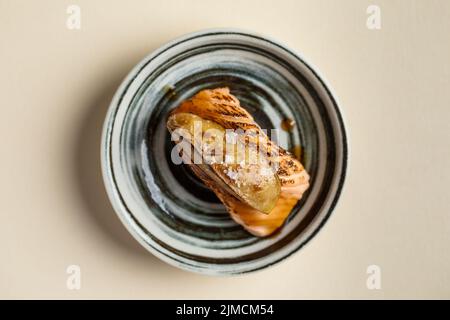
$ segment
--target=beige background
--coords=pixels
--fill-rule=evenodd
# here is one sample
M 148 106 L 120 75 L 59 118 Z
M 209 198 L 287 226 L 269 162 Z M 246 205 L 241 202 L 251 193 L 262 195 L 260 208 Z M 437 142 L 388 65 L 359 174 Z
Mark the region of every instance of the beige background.
M 9 298 L 295 298 L 450 298 L 450 40 L 450 1 L 282 1 L 79 1 L 10 1 L 0 0 L 0 77 L 1 99 L 0 133 L 2 141 L 0 192 L 1 196 L 0 251 L 0 297 Z M 229 278 L 216 278 L 187 273 L 162 263 L 139 246 L 120 224 L 106 198 L 99 167 L 99 144 L 102 122 L 111 97 L 123 77 L 144 56 L 167 41 L 184 33 L 210 27 L 233 27 L 251 30 L 274 37 L 300 52 L 322 72 L 335 90 L 342 105 L 351 138 L 350 170 L 339 206 L 318 236 L 292 258 L 270 269 L 249 275 Z M 366 28 L 366 8 L 371 3 L 380 4 L 382 12 L 382 29 L 374 32 Z M 71 264 L 81 265 L 83 287 L 78 291 L 66 290 L 66 267 Z M 366 267 L 371 264 L 380 265 L 382 272 L 382 290 L 371 291 L 366 288 Z M 82 30 L 72 31 L 66 28 L 66 7 L 73 2 L 81 7 Z

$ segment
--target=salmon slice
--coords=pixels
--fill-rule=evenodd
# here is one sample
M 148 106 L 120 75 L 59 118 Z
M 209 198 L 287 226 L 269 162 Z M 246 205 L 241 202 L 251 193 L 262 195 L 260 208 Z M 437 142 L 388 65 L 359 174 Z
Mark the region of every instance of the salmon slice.
M 274 208 L 268 214 L 255 209 L 228 192 L 202 171 L 199 166 L 189 165 L 193 171 L 217 196 L 224 204 L 234 221 L 243 226 L 247 231 L 256 236 L 263 237 L 271 234 L 281 227 L 292 210 L 309 186 L 309 176 L 302 164 L 291 154 L 271 141 L 265 133 L 254 120 L 252 116 L 241 106 L 239 100 L 231 94 L 229 88 L 218 88 L 209 90 L 202 90 L 190 99 L 183 102 L 180 106 L 173 110 L 170 114 L 183 113 L 191 113 L 207 120 L 212 121 L 227 129 L 236 129 L 248 130 L 255 133 L 254 135 L 246 136 L 247 142 L 258 145 L 261 151 L 274 166 L 280 183 L 280 190 L 279 197 Z

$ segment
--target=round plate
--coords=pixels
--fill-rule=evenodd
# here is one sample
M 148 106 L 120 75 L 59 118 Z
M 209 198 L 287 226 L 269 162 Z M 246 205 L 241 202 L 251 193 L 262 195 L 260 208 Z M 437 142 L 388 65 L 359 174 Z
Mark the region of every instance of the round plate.
M 131 234 L 147 249 L 162 260 L 186 270 L 215 275 L 238 274 L 257 270 L 274 264 L 295 252 L 311 239 L 326 221 L 336 204 L 344 181 L 347 161 L 347 142 L 343 121 L 337 104 L 329 88 L 315 70 L 299 56 L 281 44 L 258 35 L 232 30 L 220 29 L 189 34 L 167 44 L 148 56 L 135 67 L 122 83 L 114 97 L 105 121 L 101 153 L 103 174 L 108 194 L 118 215 Z M 271 237 L 259 238 L 251 235 L 232 220 L 219 200 L 183 165 L 176 165 L 171 160 L 173 145 L 165 125 L 169 111 L 202 89 L 227 86 L 263 129 L 279 128 L 284 118 L 296 121 L 293 129 L 279 135 L 278 144 L 301 155 L 301 160 L 311 177 L 309 189 L 293 210 L 282 229 Z

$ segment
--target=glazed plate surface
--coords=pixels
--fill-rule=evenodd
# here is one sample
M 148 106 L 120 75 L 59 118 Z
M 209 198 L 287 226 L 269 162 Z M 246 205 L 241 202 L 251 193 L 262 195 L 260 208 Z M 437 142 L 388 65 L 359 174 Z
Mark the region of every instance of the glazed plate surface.
M 154 255 L 171 264 L 189 271 L 215 275 L 239 274 L 258 270 L 280 261 L 299 249 L 315 235 L 330 215 L 339 197 L 345 177 L 347 162 L 347 139 L 339 107 L 328 86 L 313 68 L 298 55 L 277 42 L 257 35 L 239 31 L 222 29 L 205 31 L 187 35 L 165 45 L 145 58 L 129 73 L 114 97 L 105 121 L 102 145 L 102 170 L 109 197 L 121 220 L 133 236 Z M 184 165 L 175 165 L 171 159 L 173 143 L 165 126 L 168 112 L 202 89 L 228 86 L 263 129 L 280 129 L 283 119 L 294 119 L 295 125 L 291 131 L 279 130 L 279 145 L 301 155 L 301 160 L 311 177 L 311 186 L 293 210 L 283 228 L 269 238 L 256 238 L 232 221 L 221 202 Z

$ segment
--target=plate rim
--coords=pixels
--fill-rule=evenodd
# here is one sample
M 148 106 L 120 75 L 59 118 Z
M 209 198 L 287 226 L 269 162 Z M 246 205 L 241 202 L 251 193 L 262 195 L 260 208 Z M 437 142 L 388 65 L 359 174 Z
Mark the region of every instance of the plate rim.
M 292 256 L 312 240 L 324 226 L 336 208 L 343 192 L 345 183 L 349 168 L 349 136 L 344 115 L 337 97 L 329 83 L 314 65 L 304 59 L 302 55 L 289 47 L 270 37 L 255 32 L 234 28 L 210 28 L 185 34 L 165 43 L 140 60 L 126 75 L 117 89 L 108 108 L 103 125 L 100 150 L 102 178 L 108 197 L 116 214 L 129 233 L 148 251 L 161 260 L 171 265 L 187 271 L 209 275 L 227 276 L 251 273 L 268 268 Z M 124 212 L 125 201 L 121 197 L 117 189 L 117 184 L 113 176 L 110 138 L 115 117 L 113 116 L 129 86 L 137 75 L 151 60 L 172 47 L 192 40 L 200 36 L 222 35 L 233 34 L 241 36 L 256 38 L 269 43 L 288 53 L 297 59 L 309 69 L 322 86 L 329 98 L 334 109 L 339 128 L 342 136 L 342 157 L 341 172 L 338 178 L 336 190 L 332 197 L 330 206 L 315 228 L 308 236 L 291 251 L 280 257 L 261 266 L 251 267 L 243 271 L 235 272 L 211 268 L 204 268 L 184 263 L 164 254 L 142 238 L 128 220 L 130 212 Z

